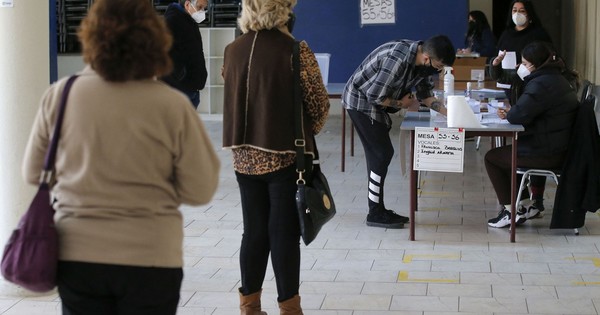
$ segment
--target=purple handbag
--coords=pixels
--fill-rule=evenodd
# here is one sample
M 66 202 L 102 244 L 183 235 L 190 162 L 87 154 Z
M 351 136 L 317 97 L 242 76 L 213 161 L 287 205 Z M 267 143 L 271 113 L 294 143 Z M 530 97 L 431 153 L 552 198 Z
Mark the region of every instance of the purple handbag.
M 78 76 L 74 75 L 68 79 L 63 90 L 60 104 L 58 110 L 58 115 L 51 143 L 46 154 L 44 166 L 38 191 L 28 209 L 19 222 L 18 226 L 12 233 L 4 249 L 1 264 L 1 271 L 4 278 L 8 281 L 35 292 L 46 292 L 52 290 L 56 285 L 56 277 L 58 258 L 58 234 L 55 228 L 53 219 L 54 211 L 50 197 L 51 183 L 53 176 L 54 161 L 68 94 L 73 82 Z

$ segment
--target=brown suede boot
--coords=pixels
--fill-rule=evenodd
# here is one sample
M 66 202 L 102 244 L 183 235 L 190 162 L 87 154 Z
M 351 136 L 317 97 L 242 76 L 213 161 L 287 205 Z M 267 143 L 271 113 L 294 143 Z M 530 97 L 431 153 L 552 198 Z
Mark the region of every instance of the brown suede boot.
M 281 315 L 303 315 L 302 309 L 300 305 L 300 300 L 301 300 L 299 295 L 295 295 L 295 296 L 285 301 L 281 302 L 279 302 L 280 314 Z
M 245 296 L 239 293 L 240 299 L 240 315 L 267 315 L 267 313 L 261 311 L 261 301 L 260 301 L 262 290 L 258 291 L 258 292 Z

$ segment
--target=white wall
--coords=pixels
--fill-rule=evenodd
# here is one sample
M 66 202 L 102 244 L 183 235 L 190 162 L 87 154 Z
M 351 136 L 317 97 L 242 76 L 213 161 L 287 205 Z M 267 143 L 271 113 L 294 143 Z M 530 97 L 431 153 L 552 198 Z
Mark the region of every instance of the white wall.
M 49 1 L 14 1 L 13 7 L 0 7 L 0 116 L 2 120 L 0 127 L 0 155 L 2 160 L 0 164 L 0 244 L 4 245 L 11 232 L 16 226 L 18 220 L 30 204 L 36 188 L 25 183 L 20 173 L 24 150 L 39 103 L 40 97 L 49 85 L 49 6 Z M 4 294 L 21 293 L 17 287 L 0 280 L 0 291 Z

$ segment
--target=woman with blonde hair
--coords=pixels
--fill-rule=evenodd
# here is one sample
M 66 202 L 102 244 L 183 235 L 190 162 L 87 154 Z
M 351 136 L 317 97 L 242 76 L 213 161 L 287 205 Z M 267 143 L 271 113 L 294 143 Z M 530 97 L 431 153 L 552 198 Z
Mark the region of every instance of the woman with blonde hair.
M 59 259 L 57 281 L 64 315 L 120 314 L 133 315 L 172 315 L 176 313 L 183 274 L 183 229 L 182 214 L 178 208 L 183 203 L 197 205 L 209 202 L 218 186 L 219 161 L 202 123 L 186 96 L 156 78 L 170 71 L 171 63 L 168 53 L 171 43 L 171 38 L 163 20 L 157 15 L 149 1 L 131 0 L 96 0 L 82 24 L 78 35 L 83 46 L 83 57 L 88 66 L 80 73 L 68 96 L 55 163 L 56 183 L 53 188 L 56 227 L 59 235 Z M 37 185 L 52 131 L 54 127 L 61 93 L 67 81 L 65 77 L 52 85 L 43 96 L 26 150 L 23 166 L 24 177 L 29 183 Z
M 243 34 L 225 48 L 223 73 L 225 85 L 223 133 L 223 147 L 232 149 L 234 168 L 240 191 L 244 226 L 240 252 L 241 285 L 239 289 L 241 314 L 262 314 L 260 297 L 270 254 L 276 281 L 280 314 L 302 314 L 299 292 L 300 258 L 300 232 L 298 215 L 295 204 L 296 181 L 298 176 L 295 170 L 293 72 L 300 71 L 304 110 L 309 120 L 305 128 L 308 152 L 314 149 L 313 135 L 319 132 L 324 125 L 329 108 L 329 102 L 315 56 L 304 40 L 300 44 L 300 69 L 292 69 L 292 52 L 295 40 L 290 31 L 292 16 L 296 0 L 243 0 L 241 16 L 238 21 Z

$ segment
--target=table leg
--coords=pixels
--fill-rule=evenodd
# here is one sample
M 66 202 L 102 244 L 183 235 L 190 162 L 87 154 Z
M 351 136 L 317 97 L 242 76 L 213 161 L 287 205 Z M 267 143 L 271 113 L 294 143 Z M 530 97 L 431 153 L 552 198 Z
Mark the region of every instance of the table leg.
M 341 172 L 345 172 L 345 136 L 346 116 L 346 112 L 343 106 L 342 107 L 342 121 L 341 140 Z
M 410 134 L 410 152 L 409 157 L 410 161 L 410 206 L 409 217 L 410 221 L 409 223 L 410 229 L 409 236 L 409 240 L 414 241 L 415 239 L 415 214 L 417 207 L 417 178 L 418 176 L 417 171 L 414 170 L 414 161 L 412 157 L 414 153 L 413 154 L 415 143 L 415 131 L 411 129 Z
M 517 197 L 516 190 L 516 183 L 517 173 L 516 175 L 517 167 L 517 148 L 518 132 L 514 132 L 513 135 L 511 166 L 511 215 L 510 242 L 515 243 L 516 223 L 515 221 L 516 217 L 516 202 L 517 204 L 516 197 Z
M 350 156 L 354 156 L 354 128 L 353 123 L 351 123 L 351 127 L 350 132 L 351 132 L 350 141 Z

